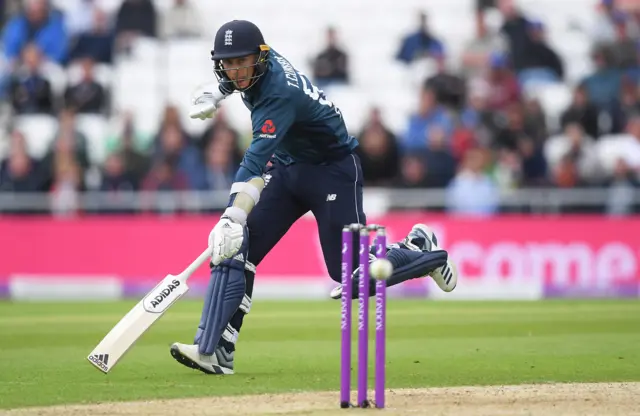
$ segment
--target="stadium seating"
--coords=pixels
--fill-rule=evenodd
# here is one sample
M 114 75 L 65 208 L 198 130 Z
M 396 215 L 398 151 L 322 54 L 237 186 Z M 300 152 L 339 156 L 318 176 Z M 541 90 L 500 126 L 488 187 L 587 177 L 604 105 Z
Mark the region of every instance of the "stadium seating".
M 260 26 L 267 40 L 276 50 L 285 55 L 302 71 L 309 73 L 312 59 L 324 45 L 324 29 L 330 25 L 337 28 L 340 41 L 349 55 L 352 83 L 348 86 L 327 90 L 330 99 L 341 108 L 353 134 L 360 130 L 371 107 L 379 106 L 386 121 L 395 133 L 401 134 L 417 100 L 415 86 L 429 72 L 400 64 L 393 59 L 402 37 L 415 28 L 417 21 L 417 12 L 424 10 L 429 14 L 429 25 L 446 46 L 448 62 L 455 69 L 464 46 L 474 35 L 474 0 L 450 0 L 442 2 L 427 2 L 416 0 L 369 2 L 362 0 L 325 0 L 321 2 L 304 2 L 285 0 L 276 3 L 259 0 L 238 0 L 230 8 L 209 0 L 193 0 L 193 4 L 200 9 L 205 31 L 201 39 L 160 41 L 140 39 L 131 55 L 117 60 L 112 70 L 99 67 L 96 74 L 99 80 L 112 87 L 114 115 L 130 109 L 135 115 L 138 129 L 147 134 L 155 134 L 165 104 L 174 104 L 180 109 L 186 129 L 192 133 L 201 133 L 208 124 L 188 119 L 187 111 L 191 92 L 198 84 L 214 81 L 209 53 L 216 28 L 225 21 L 239 18 L 251 20 Z M 555 85 L 538 88 L 532 94 L 541 100 L 553 126 L 557 123 L 558 112 L 569 102 L 571 85 L 589 73 L 592 68 L 589 56 L 590 41 L 587 28 L 594 17 L 595 0 L 521 0 L 520 4 L 526 13 L 545 22 L 550 42 L 564 58 L 570 85 Z M 249 113 L 237 95 L 224 102 L 230 124 L 242 132 L 248 132 L 250 128 Z M 109 11 L 115 11 L 120 0 L 103 0 L 99 3 Z M 158 15 L 171 6 L 171 0 L 157 0 Z M 40 117 L 44 124 L 38 128 L 30 121 L 28 129 L 51 129 L 50 119 Z M 64 10 L 75 6 L 75 2 L 56 0 L 57 6 Z M 91 133 L 92 143 L 99 144 L 102 127 Z M 35 152 L 40 152 L 46 142 L 31 143 Z M 105 152 L 101 149 L 92 153 L 96 160 L 102 160 Z M 65 87 L 63 80 L 56 76 L 56 90 Z M 77 76 L 77 69 L 72 68 L 67 72 L 71 79 Z M 500 23 L 500 18 L 492 14 L 493 27 Z M 106 121 L 93 120 L 94 125 L 107 125 Z M 273 15 L 279 10 L 282 18 L 274 20 Z

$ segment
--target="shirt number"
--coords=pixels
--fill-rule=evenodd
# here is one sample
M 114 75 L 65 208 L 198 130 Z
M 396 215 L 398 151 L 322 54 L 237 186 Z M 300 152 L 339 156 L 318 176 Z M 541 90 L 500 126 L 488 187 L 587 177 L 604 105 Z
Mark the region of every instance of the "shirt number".
M 336 113 L 341 115 L 340 110 L 329 100 L 328 100 L 324 94 L 324 92 L 310 82 L 306 75 L 299 71 L 298 71 L 302 84 L 304 93 L 314 100 L 319 102 L 319 104 L 335 108 Z

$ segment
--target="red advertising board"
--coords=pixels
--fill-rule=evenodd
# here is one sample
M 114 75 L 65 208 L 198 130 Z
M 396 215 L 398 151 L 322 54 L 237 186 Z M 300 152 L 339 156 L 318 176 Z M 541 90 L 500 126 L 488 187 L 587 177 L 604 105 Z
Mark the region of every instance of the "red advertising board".
M 458 287 L 491 288 L 510 287 L 538 287 L 541 296 L 637 296 L 640 279 L 640 219 L 632 219 L 583 216 L 544 217 L 540 216 L 505 216 L 489 218 L 461 218 L 413 212 L 389 214 L 369 221 L 388 226 L 390 242 L 402 239 L 414 223 L 421 222 L 431 225 L 437 232 L 440 243 L 457 262 L 461 276 Z M 63 276 L 68 279 L 106 276 L 119 278 L 125 288 L 143 290 L 168 273 L 176 273 L 200 253 L 207 241 L 207 236 L 218 217 L 102 217 L 67 219 L 3 217 L 0 221 L 0 285 L 8 295 L 11 280 L 23 276 L 37 277 L 46 280 Z M 257 282 L 291 286 L 301 290 L 305 287 L 331 286 L 332 282 L 327 277 L 313 217 L 305 217 L 296 223 L 289 232 L 258 267 Z M 204 265 L 194 276 L 192 282 L 197 286 L 206 284 L 209 270 Z

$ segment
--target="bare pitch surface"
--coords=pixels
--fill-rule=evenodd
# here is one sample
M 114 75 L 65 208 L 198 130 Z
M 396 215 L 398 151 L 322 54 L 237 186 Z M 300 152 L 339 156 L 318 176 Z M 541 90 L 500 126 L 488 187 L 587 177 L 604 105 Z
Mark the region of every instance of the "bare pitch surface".
M 105 376 L 86 362 L 85 356 L 135 302 L 79 304 L 0 303 L 0 409 L 20 408 L 17 414 L 47 414 L 64 409 L 65 414 L 151 414 L 153 410 L 189 408 L 191 414 L 225 414 L 244 405 L 255 414 L 328 414 L 338 413 L 340 301 L 303 303 L 255 302 L 241 335 L 236 358 L 237 375 L 221 377 L 208 376 L 181 366 L 169 356 L 169 345 L 175 341 L 189 342 L 193 337 L 201 303 L 187 300 L 178 302 L 139 342 L 112 373 Z M 639 391 L 637 383 L 615 384 L 640 380 L 640 301 L 457 302 L 389 301 L 387 358 L 388 412 L 399 414 L 421 413 L 427 408 L 433 414 L 517 414 L 531 408 L 528 414 L 633 414 Z M 448 388 L 452 386 L 481 386 L 542 383 L 531 387 L 502 387 Z M 600 383 L 573 385 L 550 383 Z M 446 390 L 430 388 L 447 386 Z
M 578 384 L 551 384 L 413 389 L 394 389 L 389 392 L 389 405 L 383 413 L 397 415 L 448 415 L 452 416 L 509 415 L 546 416 L 553 415 L 597 416 L 614 415 L 627 416 L 640 415 L 640 406 L 637 399 L 640 395 L 640 383 L 582 383 Z M 336 392 L 313 392 L 288 394 L 201 398 L 94 404 L 20 409 L 6 412 L 6 416 L 90 416 L 113 415 L 167 416 L 180 414 L 228 416 L 247 415 L 315 415 L 319 416 L 344 415 L 347 411 L 336 408 Z

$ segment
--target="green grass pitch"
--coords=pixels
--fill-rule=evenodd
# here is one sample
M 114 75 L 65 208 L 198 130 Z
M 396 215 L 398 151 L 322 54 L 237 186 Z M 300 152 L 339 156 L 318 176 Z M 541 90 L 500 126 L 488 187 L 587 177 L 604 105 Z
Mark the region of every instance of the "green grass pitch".
M 255 302 L 240 337 L 236 358 L 237 375 L 220 377 L 208 376 L 180 365 L 171 358 L 168 348 L 173 341 L 191 342 L 199 316 L 201 302 L 186 300 L 175 305 L 139 341 L 110 374 L 104 375 L 88 363 L 85 357 L 122 316 L 134 305 L 135 301 L 111 303 L 22 303 L 0 302 L 0 409 L 27 406 L 163 398 L 323 390 L 334 390 L 338 401 L 339 377 L 339 302 Z M 541 382 L 639 381 L 640 377 L 640 301 L 445 302 L 389 299 L 387 314 L 387 386 L 398 387 L 509 384 Z M 371 306 L 371 326 L 373 330 L 373 310 Z M 373 352 L 373 334 L 372 330 L 370 347 Z

